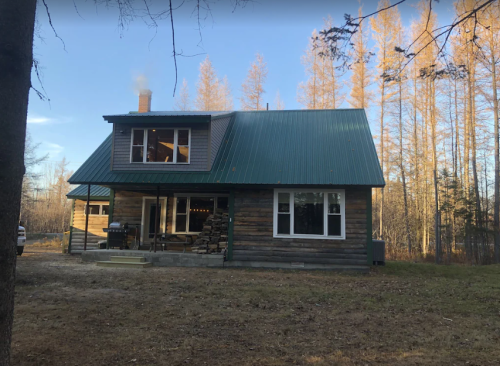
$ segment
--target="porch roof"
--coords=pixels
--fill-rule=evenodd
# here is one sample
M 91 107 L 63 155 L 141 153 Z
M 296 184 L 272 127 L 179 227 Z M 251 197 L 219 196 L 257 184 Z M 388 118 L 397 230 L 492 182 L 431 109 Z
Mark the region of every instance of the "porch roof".
M 73 184 L 127 185 L 192 184 L 259 185 L 330 185 L 343 186 L 352 185 L 380 187 L 385 185 L 373 140 L 364 109 L 338 109 L 334 110 L 304 110 L 233 112 L 231 121 L 211 171 L 202 172 L 110 171 L 111 161 L 112 135 L 108 137 L 90 157 L 74 174 L 68 181 Z
M 109 200 L 110 193 L 110 189 L 106 187 L 102 187 L 97 185 L 91 185 L 90 196 L 90 200 Z M 80 185 L 71 191 L 66 195 L 68 199 L 87 199 L 88 187 L 87 185 Z

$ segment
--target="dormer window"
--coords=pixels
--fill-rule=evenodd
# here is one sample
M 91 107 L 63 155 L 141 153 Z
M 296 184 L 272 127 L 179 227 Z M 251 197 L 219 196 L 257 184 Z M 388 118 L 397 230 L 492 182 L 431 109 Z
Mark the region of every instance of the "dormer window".
M 133 129 L 131 143 L 131 163 L 153 163 L 176 164 L 189 164 L 190 160 L 190 129 L 184 129 L 151 128 L 147 129 Z

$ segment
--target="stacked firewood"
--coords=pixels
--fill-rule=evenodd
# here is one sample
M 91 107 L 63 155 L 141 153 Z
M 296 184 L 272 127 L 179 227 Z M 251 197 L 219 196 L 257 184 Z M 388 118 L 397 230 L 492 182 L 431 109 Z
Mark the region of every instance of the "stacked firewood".
M 208 217 L 204 224 L 202 232 L 199 234 L 192 247 L 192 252 L 201 254 L 218 253 L 224 251 L 227 245 L 228 235 L 228 225 L 229 221 L 228 214 L 223 212 L 220 210 L 216 210 L 216 212 Z

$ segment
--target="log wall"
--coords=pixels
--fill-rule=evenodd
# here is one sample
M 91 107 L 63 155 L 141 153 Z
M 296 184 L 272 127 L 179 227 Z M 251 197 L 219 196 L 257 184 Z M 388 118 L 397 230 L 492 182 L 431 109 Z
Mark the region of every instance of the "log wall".
M 233 240 L 234 259 L 239 260 L 259 260 L 269 252 L 273 252 L 274 260 L 281 260 L 279 253 L 288 252 L 288 257 L 293 258 L 293 252 L 297 253 L 296 259 L 304 261 L 301 257 L 302 253 L 317 253 L 314 260 L 319 263 L 324 253 L 330 252 L 334 258 L 326 259 L 326 263 L 341 263 L 335 258 L 349 258 L 352 263 L 362 264 L 366 262 L 367 221 L 366 189 L 346 189 L 345 220 L 346 240 L 327 239 L 273 238 L 273 189 L 268 190 L 236 190 L 235 195 L 234 209 L 235 211 Z
M 86 204 L 86 200 L 75 200 L 75 203 L 73 217 L 72 248 L 83 246 L 85 229 L 85 217 L 84 208 Z M 90 215 L 88 222 L 88 231 L 87 244 L 91 246 L 96 246 L 98 241 L 106 239 L 106 235 L 102 229 L 108 227 L 108 215 L 104 216 Z M 102 204 L 104 201 L 90 201 L 90 204 Z
M 113 216 L 113 221 L 122 223 L 127 223 L 130 225 L 141 225 L 142 213 L 143 197 L 154 197 L 155 193 L 146 194 L 142 193 L 125 191 L 115 191 L 115 196 Z M 172 233 L 172 224 L 173 206 L 174 200 L 173 196 L 168 196 L 162 193 L 161 197 L 167 197 L 167 221 L 166 225 L 167 229 L 167 233 Z

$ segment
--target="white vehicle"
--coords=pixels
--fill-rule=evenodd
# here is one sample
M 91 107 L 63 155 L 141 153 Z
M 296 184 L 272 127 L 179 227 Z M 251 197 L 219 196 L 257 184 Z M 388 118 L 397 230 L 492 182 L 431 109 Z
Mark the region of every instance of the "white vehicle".
M 26 232 L 24 227 L 19 225 L 18 230 L 17 249 L 17 254 L 21 256 L 23 252 L 26 241 Z

